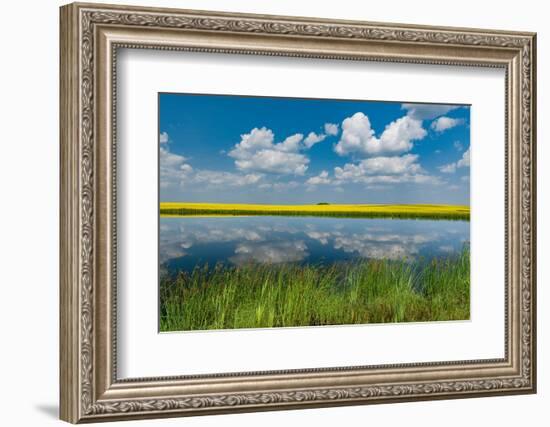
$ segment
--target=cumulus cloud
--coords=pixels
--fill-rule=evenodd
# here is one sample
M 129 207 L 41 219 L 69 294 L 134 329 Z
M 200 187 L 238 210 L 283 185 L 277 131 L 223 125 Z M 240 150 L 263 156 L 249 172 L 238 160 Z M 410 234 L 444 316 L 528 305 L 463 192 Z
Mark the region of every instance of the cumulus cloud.
M 380 137 L 377 137 L 368 117 L 363 112 L 357 112 L 352 116 L 345 119 L 342 123 L 342 134 L 339 141 L 334 148 L 336 153 L 342 156 L 354 153 L 368 156 L 386 154 L 399 154 L 410 150 L 413 146 L 412 141 L 421 139 L 425 137 L 427 133 L 425 129 L 423 129 L 421 121 L 408 116 L 404 116 L 388 124 Z
M 325 134 L 328 135 L 334 136 L 338 134 L 339 130 L 339 128 L 338 124 L 329 123 L 325 123 L 324 128 Z
M 412 118 L 418 120 L 431 120 L 443 115 L 447 113 L 460 107 L 456 105 L 426 104 L 418 104 L 404 103 L 402 105 L 402 109 L 407 110 L 407 115 Z
M 182 165 L 188 160 L 186 157 L 171 152 L 166 148 L 160 146 L 160 165 L 166 169 L 172 169 L 176 168 L 177 169 Z
M 259 185 L 258 184 L 258 188 L 263 189 L 271 189 L 275 191 L 282 191 L 294 188 L 300 186 L 300 183 L 296 181 L 289 181 L 287 182 L 274 182 L 272 183 L 264 182 Z
M 303 139 L 303 134 L 298 133 L 288 137 L 281 143 L 274 145 L 274 149 L 278 151 L 287 152 L 297 152 L 300 148 L 300 144 Z
M 361 166 L 367 174 L 390 174 L 417 173 L 422 172 L 422 168 L 417 162 L 419 155 L 408 154 L 400 157 L 379 157 L 363 160 L 360 164 Z
M 458 167 L 459 168 L 470 167 L 470 148 L 463 153 L 461 160 L 460 158 L 457 162 L 455 162 L 441 166 L 440 165 L 439 170 L 444 173 L 455 173 Z
M 231 172 L 207 170 L 198 170 L 193 178 L 193 182 L 210 185 L 211 186 L 244 186 L 258 183 L 263 176 L 259 174 L 247 174 L 245 175 Z
M 334 136 L 338 134 L 339 130 L 338 124 L 329 123 L 325 123 L 323 127 L 325 133 L 320 133 L 310 132 L 304 140 L 304 144 L 307 149 L 309 149 L 316 144 L 323 141 L 329 136 Z
M 311 185 L 328 184 L 332 183 L 329 177 L 329 173 L 327 171 L 323 171 L 317 176 L 309 178 L 306 182 L 306 184 Z
M 464 147 L 463 146 L 461 142 L 457 140 L 458 141 L 454 141 L 453 145 L 456 150 L 458 151 L 462 151 Z
M 417 173 L 422 172 L 422 167 L 417 163 L 418 155 L 407 154 L 401 157 L 380 157 L 364 160 L 360 165 L 363 171 L 368 174 L 385 174 L 392 175 L 408 173 Z
M 235 165 L 240 171 L 303 175 L 308 167 L 309 159 L 303 152 L 330 136 L 338 134 L 338 125 L 326 122 L 324 126 L 325 133 L 310 132 L 305 138 L 303 134 L 297 133 L 288 137 L 281 142 L 276 143 L 273 131 L 265 127 L 253 128 L 250 132 L 241 135 L 241 141 L 234 146 L 227 154 L 235 160 Z
M 470 165 L 470 148 L 467 148 L 469 149 L 465 152 L 464 153 L 462 157 L 457 163 L 457 167 L 469 167 Z
M 188 159 L 181 155 L 170 152 L 168 149 L 161 146 L 159 151 L 160 159 L 159 157 L 160 169 L 160 186 L 164 188 L 175 185 L 181 185 L 187 176 L 193 172 L 193 168 L 187 163 Z
M 298 152 L 303 138 L 303 134 L 295 134 L 290 136 L 280 143 L 274 143 L 274 133 L 269 129 L 263 127 L 252 129 L 250 133 L 241 135 L 241 141 L 235 145 L 228 155 L 235 159 L 235 165 L 240 171 L 255 172 L 264 172 L 282 174 L 286 174 L 303 175 L 307 169 L 309 161 L 308 157 Z
M 188 158 L 182 155 L 171 152 L 168 144 L 169 142 L 169 136 L 166 131 L 159 134 L 160 149 L 159 149 L 160 181 L 161 188 L 166 188 L 172 186 L 178 186 L 183 185 L 184 181 L 193 173 L 193 168 L 188 162 Z
M 326 134 L 317 134 L 313 132 L 310 132 L 306 138 L 305 137 L 304 143 L 307 148 L 311 148 L 314 145 L 324 140 L 327 136 Z
M 264 175 L 257 173 L 252 173 L 246 174 L 221 171 L 207 170 L 203 169 L 199 170 L 195 170 L 188 162 L 188 158 L 182 155 L 171 152 L 168 145 L 161 146 L 159 152 L 160 156 L 159 160 L 160 166 L 160 184 L 161 188 L 177 187 L 183 187 L 191 183 L 196 183 L 210 186 L 229 187 L 237 187 L 255 184 L 261 181 Z
M 451 164 L 444 165 L 439 167 L 439 170 L 443 173 L 454 173 L 456 170 L 456 163 L 449 163 Z
M 380 144 L 379 149 L 374 151 L 375 153 L 390 152 L 398 153 L 412 149 L 412 140 L 418 140 L 424 138 L 427 133 L 419 120 L 412 119 L 407 116 L 398 119 L 386 126 L 386 127 L 380 139 Z
M 264 127 L 252 129 L 250 133 L 241 135 L 241 141 L 237 144 L 234 147 L 229 153 L 232 158 L 239 159 L 249 158 L 252 153 L 265 149 L 273 149 L 274 135 L 270 129 Z
M 430 127 L 437 132 L 441 132 L 440 133 L 464 123 L 464 120 L 460 119 L 451 118 L 446 116 L 441 116 L 432 122 Z
M 236 159 L 235 164 L 238 169 L 244 171 L 257 171 L 281 174 L 286 174 L 303 175 L 308 167 L 309 160 L 305 155 L 296 153 L 289 153 L 273 150 L 262 150 L 252 155 L 249 159 L 237 160 Z
M 383 157 L 378 157 L 365 159 L 357 163 L 348 163 L 341 167 L 336 167 L 334 170 L 335 179 L 334 183 L 339 184 L 349 182 L 353 183 L 374 184 L 422 183 L 437 184 L 440 182 L 437 178 L 430 175 L 425 172 L 417 161 L 420 156 L 412 154 L 408 154 L 403 156 Z

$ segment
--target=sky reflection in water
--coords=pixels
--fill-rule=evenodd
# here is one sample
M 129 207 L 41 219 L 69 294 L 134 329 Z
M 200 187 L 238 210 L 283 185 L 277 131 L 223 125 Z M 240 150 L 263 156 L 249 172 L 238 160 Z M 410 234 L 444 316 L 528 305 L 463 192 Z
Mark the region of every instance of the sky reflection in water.
M 170 218 L 164 217 L 160 219 L 160 236 L 159 259 L 161 266 L 170 273 L 176 273 L 181 270 L 191 270 L 198 265 L 223 263 L 229 265 L 240 265 L 252 262 L 276 264 L 286 262 L 323 263 L 361 258 L 370 259 L 415 260 L 443 256 L 459 251 L 469 239 L 469 221 L 363 219 L 268 216 L 251 217 L 186 217 Z

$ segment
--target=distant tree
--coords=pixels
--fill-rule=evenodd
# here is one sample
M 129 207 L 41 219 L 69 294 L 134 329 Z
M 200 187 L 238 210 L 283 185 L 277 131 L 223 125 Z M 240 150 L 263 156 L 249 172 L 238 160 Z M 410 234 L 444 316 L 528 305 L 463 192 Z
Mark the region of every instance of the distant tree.
M 326 202 L 321 202 L 317 203 L 317 205 L 330 205 L 330 203 Z

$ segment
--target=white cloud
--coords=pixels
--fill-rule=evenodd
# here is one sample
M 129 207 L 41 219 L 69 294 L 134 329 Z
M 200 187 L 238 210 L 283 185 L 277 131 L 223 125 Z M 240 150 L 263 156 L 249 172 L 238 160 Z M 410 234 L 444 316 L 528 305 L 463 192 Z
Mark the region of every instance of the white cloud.
M 272 183 L 264 182 L 259 185 L 258 184 L 258 188 L 263 189 L 271 189 L 275 191 L 281 191 L 291 189 L 300 186 L 300 183 L 296 181 L 289 181 L 287 182 L 276 182 Z
M 160 149 L 160 185 L 164 188 L 175 185 L 181 185 L 187 176 L 194 170 L 190 165 L 186 163 L 189 160 L 185 157 L 171 152 L 168 149 L 161 146 Z
M 408 154 L 400 157 L 379 157 L 363 160 L 361 163 L 366 173 L 371 174 L 392 174 L 415 173 L 422 172 L 422 168 L 417 162 L 419 155 Z
M 296 181 L 290 181 L 288 182 L 277 182 L 272 184 L 272 188 L 276 191 L 281 191 L 286 190 L 297 187 L 301 184 L 300 183 Z
M 303 138 L 303 134 L 295 134 L 290 136 L 280 143 L 274 144 L 274 133 L 269 129 L 263 127 L 260 129 L 256 128 L 252 129 L 250 133 L 241 135 L 241 141 L 228 153 L 230 157 L 235 158 L 235 166 L 242 171 L 303 175 L 307 169 L 309 161 L 308 157 L 298 152 L 300 148 L 300 144 Z
M 246 175 L 235 173 L 221 171 L 203 170 L 198 170 L 193 178 L 193 182 L 215 186 L 228 186 L 232 187 L 249 185 L 258 183 L 261 179 L 263 175 L 257 174 L 246 174 Z
M 281 143 L 273 145 L 277 151 L 288 152 L 298 152 L 300 148 L 300 143 L 303 139 L 303 134 L 298 133 L 288 137 Z
M 273 149 L 274 133 L 269 129 L 263 127 L 260 129 L 256 128 L 252 129 L 250 133 L 241 135 L 241 141 L 237 144 L 234 147 L 229 153 L 232 158 L 239 159 L 244 159 L 249 158 L 252 153 L 264 149 Z
M 335 183 L 342 183 L 346 182 L 370 184 L 387 184 L 410 183 L 424 183 L 437 184 L 440 182 L 437 178 L 427 174 L 417 162 L 419 155 L 408 154 L 400 157 L 396 156 L 392 157 L 380 157 L 365 159 L 356 164 L 352 163 L 345 164 L 343 168 L 337 166 L 334 170 L 336 180 Z
M 442 132 L 462 124 L 463 124 L 465 120 L 452 118 L 445 116 L 443 116 L 438 118 L 431 123 L 431 128 L 437 132 Z
M 365 155 L 396 154 L 402 153 L 410 150 L 413 146 L 412 141 L 424 138 L 427 133 L 422 127 L 421 121 L 412 118 L 408 116 L 404 116 L 388 124 L 379 139 L 373 130 L 368 116 L 361 112 L 357 112 L 352 116 L 345 119 L 342 123 L 342 135 L 335 147 L 335 152 L 341 156 L 353 153 L 357 153 Z
M 328 172 L 327 171 L 323 171 L 317 176 L 309 178 L 306 182 L 306 184 L 310 185 L 329 184 L 331 183 Z
M 447 113 L 460 107 L 456 105 L 428 104 L 418 104 L 404 103 L 401 108 L 407 110 L 407 115 L 413 119 L 422 120 L 431 120 L 443 115 Z
M 328 135 L 334 136 L 338 134 L 339 130 L 339 128 L 338 124 L 329 123 L 325 123 L 324 128 L 325 133 Z
M 457 167 L 469 167 L 470 165 L 470 148 L 468 148 L 468 150 L 464 152 L 463 156 L 462 157 L 457 163 Z
M 396 120 L 388 125 L 386 127 L 380 139 L 381 145 L 380 150 L 376 151 L 379 153 L 384 152 L 393 152 L 397 153 L 405 151 L 409 151 L 412 147 L 412 140 L 418 140 L 424 138 L 427 133 L 422 127 L 421 121 L 406 116 Z
M 170 152 L 168 146 L 160 146 L 160 182 L 161 188 L 178 187 L 182 187 L 191 183 L 197 183 L 210 186 L 231 187 L 242 186 L 256 184 L 263 178 L 263 174 L 253 173 L 247 174 L 208 170 L 195 170 L 188 162 L 189 159 L 182 155 Z
M 249 159 L 237 160 L 236 159 L 235 164 L 238 169 L 244 171 L 257 171 L 284 174 L 288 174 L 303 175 L 307 169 L 309 160 L 305 155 L 294 153 L 286 153 L 281 151 L 271 150 L 262 150 L 252 155 Z
M 185 162 L 188 160 L 186 157 L 170 152 L 168 148 L 160 147 L 160 163 L 161 167 L 163 167 L 167 169 L 181 166 Z
M 439 167 L 439 170 L 443 173 L 454 173 L 456 170 L 456 163 L 449 163 L 451 164 L 444 165 Z
M 379 175 L 364 177 L 362 182 L 369 185 L 372 184 L 400 184 L 404 183 L 421 184 L 426 184 L 437 185 L 441 184 L 441 180 L 436 177 L 426 174 L 404 174 L 402 175 Z
M 356 179 L 360 179 L 367 175 L 380 174 L 394 174 L 400 171 L 401 173 L 406 172 L 407 168 L 412 165 L 417 172 L 419 165 L 415 163 L 418 156 L 409 154 L 401 157 L 380 157 L 363 160 L 357 164 L 349 163 L 345 164 L 343 168 L 339 167 L 335 167 L 335 175 L 337 179 L 347 181 L 355 181 Z
M 444 173 L 455 173 L 457 169 L 458 168 L 469 167 L 470 165 L 470 148 L 468 148 L 463 154 L 461 159 L 460 159 L 456 162 L 444 165 L 439 167 L 439 170 Z
M 457 140 L 458 141 L 454 141 L 453 145 L 456 150 L 458 151 L 462 151 L 464 147 L 463 146 L 461 142 Z
M 187 175 L 188 174 L 192 172 L 193 172 L 193 168 L 188 164 L 184 164 L 180 166 L 180 171 L 181 169 L 182 173 Z
M 357 112 L 352 116 L 345 119 L 342 124 L 342 135 L 340 140 L 335 147 L 335 151 L 340 155 L 345 155 L 354 152 L 368 152 L 367 146 L 368 147 L 376 144 L 377 138 L 375 137 L 375 133 L 371 126 L 369 118 L 361 112 Z
M 327 136 L 326 134 L 317 134 L 313 132 L 310 132 L 307 136 L 304 141 L 305 146 L 309 149 L 310 148 L 314 145 L 324 140 Z
M 168 143 L 169 139 L 169 134 L 168 136 L 167 132 L 161 132 L 159 136 L 159 140 L 160 144 L 163 144 Z
M 338 134 L 339 128 L 338 124 L 329 123 L 325 123 L 323 127 L 324 129 L 324 133 L 320 133 L 318 134 L 314 132 L 310 132 L 307 136 L 304 141 L 305 147 L 308 149 L 314 145 L 324 140 L 329 136 L 334 136 Z

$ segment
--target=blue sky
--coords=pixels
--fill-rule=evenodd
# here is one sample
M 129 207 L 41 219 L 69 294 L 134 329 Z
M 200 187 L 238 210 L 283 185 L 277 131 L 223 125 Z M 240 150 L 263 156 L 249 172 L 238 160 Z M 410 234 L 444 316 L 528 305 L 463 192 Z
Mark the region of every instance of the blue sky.
M 470 149 L 470 107 L 457 105 L 400 103 L 392 102 L 262 97 L 174 94 L 160 93 L 159 98 L 160 201 L 186 201 L 252 203 L 445 203 L 469 204 Z

